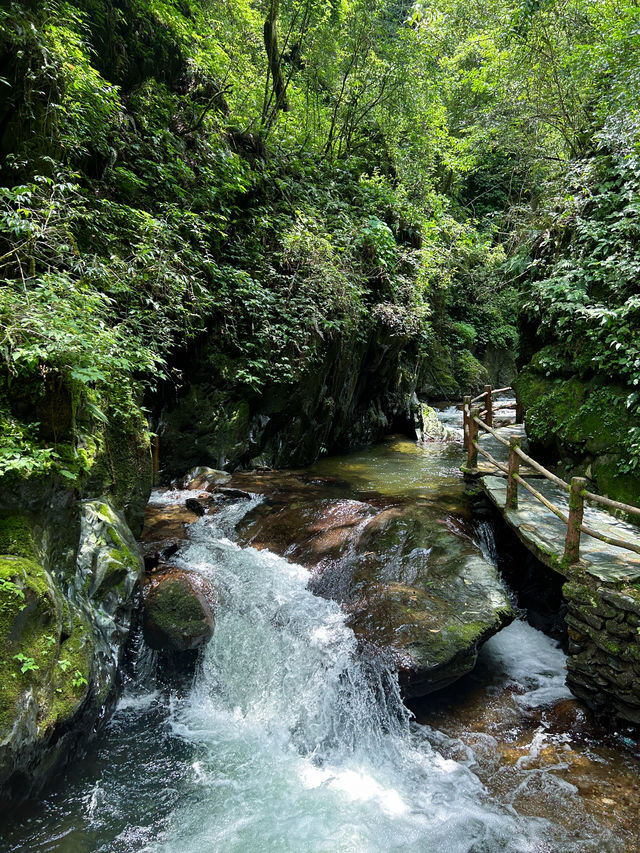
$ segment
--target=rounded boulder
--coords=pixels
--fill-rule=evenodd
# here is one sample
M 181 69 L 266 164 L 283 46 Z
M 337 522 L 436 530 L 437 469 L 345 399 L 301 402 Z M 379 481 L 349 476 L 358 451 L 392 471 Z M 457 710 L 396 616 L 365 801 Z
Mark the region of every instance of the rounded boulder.
M 214 590 L 210 582 L 200 576 L 177 571 L 171 571 L 157 577 L 147 584 L 145 592 L 144 619 L 143 623 L 145 640 L 150 647 L 157 650 L 180 652 L 197 649 L 207 643 L 213 634 L 214 622 Z

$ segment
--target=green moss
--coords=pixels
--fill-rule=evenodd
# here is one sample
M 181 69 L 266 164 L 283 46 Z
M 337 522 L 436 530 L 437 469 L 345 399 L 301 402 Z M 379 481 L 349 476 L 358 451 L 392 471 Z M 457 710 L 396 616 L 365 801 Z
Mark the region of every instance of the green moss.
M 46 688 L 52 657 L 52 649 L 58 639 L 61 611 L 59 597 L 54 594 L 43 568 L 33 560 L 3 555 L 0 559 L 0 581 L 5 581 L 0 587 L 0 682 L 2 686 L 0 693 L 0 741 L 6 736 L 23 710 L 25 693 L 31 691 L 37 700 Z M 16 654 L 32 662 L 35 668 L 22 672 L 21 668 L 24 662 L 16 659 Z
M 12 555 L 29 559 L 37 559 L 37 554 L 32 532 L 32 525 L 25 516 L 18 514 L 0 518 L 0 554 Z
M 621 474 L 618 469 L 624 457 L 619 454 L 605 454 L 595 460 L 592 467 L 592 474 L 599 492 L 619 501 L 633 505 L 638 505 L 640 493 L 640 472 Z
M 539 399 L 548 393 L 553 387 L 552 381 L 536 372 L 532 367 L 528 366 L 523 369 L 519 374 L 516 381 L 515 386 L 522 404 L 525 411 L 529 410 Z
M 454 368 L 452 355 L 449 349 L 438 340 L 432 340 L 429 345 L 429 351 L 423 363 L 424 374 L 421 378 L 419 390 L 420 394 L 430 398 L 454 399 L 460 397 L 463 392 L 454 375 Z
M 45 731 L 53 726 L 64 722 L 72 718 L 85 697 L 91 677 L 91 668 L 93 657 L 93 646 L 91 628 L 80 611 L 74 613 L 72 634 L 61 643 L 51 669 L 51 682 L 46 701 L 42 704 L 38 720 L 40 730 Z
M 455 624 L 447 627 L 447 633 L 454 637 L 466 646 L 472 645 L 481 637 L 488 627 L 486 622 L 472 621 L 473 622 Z

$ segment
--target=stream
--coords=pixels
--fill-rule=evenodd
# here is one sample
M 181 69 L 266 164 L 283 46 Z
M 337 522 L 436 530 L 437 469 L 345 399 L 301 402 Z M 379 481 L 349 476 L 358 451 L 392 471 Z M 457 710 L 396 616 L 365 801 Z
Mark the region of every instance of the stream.
M 248 474 L 238 476 L 238 485 L 253 494 L 191 524 L 187 543 L 174 558 L 177 565 L 197 570 L 214 580 L 219 596 L 214 635 L 201 660 L 193 684 L 182 690 L 156 686 L 153 656 L 141 643 L 115 714 L 84 756 L 71 763 L 40 800 L 21 810 L 6 832 L 0 850 L 58 853 L 258 853 L 360 853 L 413 850 L 422 853 L 494 853 L 583 851 L 632 853 L 639 850 L 640 772 L 633 742 L 620 734 L 601 732 L 564 685 L 565 656 L 557 643 L 519 618 L 483 645 L 475 671 L 442 692 L 403 705 L 397 679 L 382 657 L 363 657 L 339 596 L 328 594 L 321 578 L 347 570 L 349 548 L 304 567 L 305 525 L 314 525 L 331 510 L 353 512 L 353 505 L 418 504 L 453 531 L 473 539 L 489 559 L 497 559 L 491 524 L 472 517 L 459 469 L 463 454 L 458 442 L 420 446 L 406 438 L 392 436 L 382 444 L 347 456 L 323 459 L 304 474 L 314 500 L 293 492 L 289 506 L 299 507 L 286 528 L 292 541 L 279 548 L 269 522 L 275 510 Z M 185 501 L 183 492 L 156 492 L 156 504 Z M 458 426 L 456 411 L 446 408 L 441 418 L 454 429 Z M 281 495 L 288 488 L 286 476 L 278 482 Z

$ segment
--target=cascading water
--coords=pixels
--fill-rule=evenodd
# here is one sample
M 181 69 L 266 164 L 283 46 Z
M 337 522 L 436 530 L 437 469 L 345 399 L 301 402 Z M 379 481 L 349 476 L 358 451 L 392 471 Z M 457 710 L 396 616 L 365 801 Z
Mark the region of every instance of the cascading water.
M 479 780 L 464 765 L 441 758 L 419 731 L 410 731 L 409 716 L 400 698 L 395 677 L 380 664 L 365 665 L 356 654 L 356 642 L 339 606 L 308 591 L 308 571 L 268 552 L 241 548 L 220 535 L 226 528 L 216 517 L 198 522 L 182 560 L 205 574 L 215 574 L 221 600 L 214 640 L 207 650 L 197 685 L 175 717 L 174 727 L 181 737 L 198 746 L 198 759 L 192 766 L 203 796 L 189 798 L 175 811 L 163 839 L 144 849 L 179 853 L 183 851 L 386 851 L 390 850 L 455 851 L 543 850 L 541 822 L 526 822 L 489 804 Z

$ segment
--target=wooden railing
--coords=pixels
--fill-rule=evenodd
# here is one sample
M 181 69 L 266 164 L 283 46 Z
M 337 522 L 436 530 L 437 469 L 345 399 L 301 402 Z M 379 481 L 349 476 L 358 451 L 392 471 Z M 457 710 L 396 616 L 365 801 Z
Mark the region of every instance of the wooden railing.
M 487 385 L 484 392 L 473 398 L 466 396 L 463 402 L 464 445 L 467 452 L 467 470 L 477 470 L 477 462 L 479 453 L 507 477 L 505 509 L 517 510 L 518 504 L 518 485 L 523 486 L 550 511 L 568 526 L 562 560 L 563 564 L 576 564 L 580 558 L 580 539 L 582 533 L 612 546 L 621 548 L 640 554 L 640 545 L 603 534 L 584 525 L 583 520 L 585 500 L 600 505 L 608 511 L 613 510 L 640 517 L 640 508 L 622 503 L 587 491 L 587 479 L 574 476 L 569 484 L 522 451 L 520 437 L 511 436 L 508 440 L 493 428 L 494 415 L 499 411 L 515 408 L 515 423 L 522 423 L 522 409 L 516 394 L 516 403 L 497 405 L 493 404 L 497 395 L 515 391 L 510 387 L 495 389 Z M 525 480 L 520 473 L 521 461 L 568 494 L 569 498 L 569 511 L 568 516 Z M 492 435 L 496 440 L 509 448 L 508 465 L 504 465 L 479 443 L 479 429 Z M 484 410 L 475 404 L 484 401 Z

